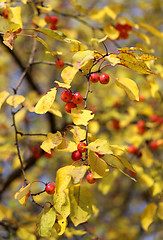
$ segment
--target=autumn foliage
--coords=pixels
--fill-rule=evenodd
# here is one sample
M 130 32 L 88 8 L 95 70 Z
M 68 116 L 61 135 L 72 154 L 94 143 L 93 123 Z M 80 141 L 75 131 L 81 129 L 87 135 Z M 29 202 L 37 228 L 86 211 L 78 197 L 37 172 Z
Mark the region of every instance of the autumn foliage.
M 163 239 L 161 224 L 163 217 L 162 181 L 163 149 L 163 99 L 162 90 L 163 70 L 161 57 L 163 32 L 161 32 L 161 1 L 146 3 L 135 1 L 133 9 L 126 0 L 120 5 L 111 0 L 108 5 L 103 1 L 80 1 L 76 0 L 62 1 L 23 1 L 0 2 L 0 16 L 1 24 L 0 29 L 1 39 L 0 72 L 1 76 L 0 105 L 0 134 L 0 191 L 2 203 L 0 207 L 0 226 L 2 230 L 8 237 L 25 240 L 48 239 L 53 240 L 57 239 L 128 240 L 146 239 L 157 235 L 157 239 Z M 149 17 L 147 9 L 156 17 L 154 21 Z M 141 18 L 136 12 L 141 12 Z

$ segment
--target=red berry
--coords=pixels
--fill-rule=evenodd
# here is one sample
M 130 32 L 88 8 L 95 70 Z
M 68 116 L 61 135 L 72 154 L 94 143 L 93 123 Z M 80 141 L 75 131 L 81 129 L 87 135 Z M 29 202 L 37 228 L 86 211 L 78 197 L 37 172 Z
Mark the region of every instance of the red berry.
M 68 102 L 65 106 L 65 110 L 69 113 L 71 113 L 71 108 L 76 108 L 77 107 L 76 104 L 75 104 L 72 102 Z
M 144 134 L 146 132 L 146 128 L 144 127 L 139 127 L 138 130 L 139 134 Z
M 113 106 L 117 108 L 120 107 L 121 103 L 120 105 L 120 102 L 116 101 L 117 102 L 114 102 Z
M 155 141 L 151 141 L 153 142 L 150 142 L 149 146 L 151 150 L 157 150 L 158 146 L 157 142 Z
M 92 184 L 96 182 L 98 180 L 94 178 L 93 177 L 93 173 L 89 173 L 88 175 L 87 173 L 86 179 L 88 183 Z
M 120 37 L 124 39 L 127 39 L 129 36 L 128 32 L 124 31 L 120 32 Z
M 50 183 L 45 187 L 45 191 L 49 194 L 52 195 L 50 194 L 54 194 L 55 190 L 55 183 Z
M 62 101 L 66 102 L 70 102 L 72 99 L 72 95 L 71 91 L 67 90 L 69 91 L 66 91 L 62 92 L 61 97 Z
M 100 154 L 97 152 L 95 152 L 98 157 L 100 158 L 104 157 L 104 154 Z
M 79 93 L 78 92 L 74 94 L 72 100 L 74 104 L 78 104 L 82 103 L 83 99 L 83 96 Z
M 42 154 L 41 150 L 39 146 L 34 146 L 31 148 L 31 152 L 34 158 L 36 159 L 40 158 Z
M 53 24 L 52 24 L 48 27 L 52 30 L 57 30 L 57 27 Z
M 132 26 L 128 24 L 124 24 L 123 27 L 126 31 L 131 31 L 132 30 Z
M 152 122 L 157 122 L 157 121 L 159 117 L 155 114 L 151 116 L 150 119 Z
M 142 102 L 144 102 L 145 99 L 143 95 L 140 95 L 139 97 L 139 101 Z
M 56 68 L 58 69 L 62 69 L 64 66 L 64 61 L 60 59 L 56 61 Z
M 108 75 L 104 73 L 104 75 L 103 73 L 100 77 L 100 82 L 101 84 L 105 84 L 109 83 L 110 78 L 109 77 Z
M 51 17 L 47 15 L 46 15 L 44 19 L 45 19 L 46 23 L 51 23 Z
M 119 120 L 115 119 L 112 121 L 113 127 L 115 130 L 119 130 L 120 128 L 120 124 Z
M 58 20 L 58 17 L 54 16 L 49 17 L 51 18 L 51 21 L 50 21 L 53 25 L 57 24 Z
M 7 19 L 8 18 L 9 10 L 10 9 L 7 9 L 3 11 L 3 17 Z
M 78 151 L 81 153 L 87 152 L 85 151 L 88 149 L 82 147 L 85 146 L 83 147 L 87 146 L 87 144 L 83 142 L 80 142 L 77 146 Z
M 48 158 L 51 158 L 53 156 L 54 152 L 53 153 L 52 149 L 50 154 L 46 152 L 44 152 L 44 156 Z
M 163 122 L 163 117 L 158 117 L 157 122 L 160 126 Z
M 89 80 L 94 83 L 98 82 L 100 80 L 100 76 L 98 74 L 94 73 L 93 72 L 90 76 Z
M 73 161 L 77 161 L 81 159 L 82 155 L 81 151 L 80 153 L 79 150 L 75 150 L 77 151 L 72 152 L 72 156 L 71 156 Z
M 123 25 L 118 23 L 115 27 L 117 30 L 121 32 L 124 28 Z
M 137 122 L 137 127 L 140 128 L 145 127 L 145 122 L 142 120 L 141 120 Z
M 128 152 L 132 154 L 135 154 L 137 152 L 137 148 L 135 146 L 131 145 L 129 146 L 128 147 Z
M 20 29 L 17 29 L 14 33 L 18 34 L 19 33 L 22 31 L 22 28 L 18 28 Z

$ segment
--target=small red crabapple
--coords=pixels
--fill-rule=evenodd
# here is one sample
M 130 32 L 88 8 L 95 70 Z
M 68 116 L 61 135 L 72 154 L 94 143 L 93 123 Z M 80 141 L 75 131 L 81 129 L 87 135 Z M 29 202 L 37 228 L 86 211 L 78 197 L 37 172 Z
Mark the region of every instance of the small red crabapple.
M 71 108 L 76 108 L 77 107 L 76 104 L 75 104 L 72 102 L 68 102 L 65 106 L 65 110 L 69 113 L 71 113 Z
M 81 159 L 82 155 L 81 151 L 80 153 L 79 150 L 75 150 L 77 151 L 72 152 L 72 156 L 71 156 L 73 161 L 77 161 Z
M 72 95 L 71 91 L 67 90 L 67 91 L 62 92 L 61 97 L 62 101 L 66 102 L 70 102 L 72 99 Z
M 94 178 L 93 177 L 93 173 L 91 171 L 88 175 L 87 173 L 86 179 L 88 183 L 92 184 L 96 182 L 98 180 Z
M 48 158 L 52 158 L 54 153 L 53 149 L 52 151 L 51 149 L 51 153 L 44 152 L 44 156 Z
M 39 146 L 34 146 L 31 148 L 31 152 L 34 158 L 36 159 L 40 158 L 42 154 L 41 149 Z
M 98 82 L 100 80 L 100 76 L 98 74 L 94 73 L 92 73 L 89 78 L 90 81 L 94 83 Z
M 159 117 L 155 114 L 151 116 L 150 119 L 152 122 L 157 122 L 157 121 Z
M 80 142 L 77 146 L 78 151 L 81 153 L 87 152 L 85 151 L 88 149 L 82 147 L 88 146 L 87 145 L 87 144 L 83 142 Z
M 10 9 L 7 9 L 3 11 L 3 17 L 7 19 L 8 18 L 9 10 Z
M 150 142 L 149 146 L 151 150 L 157 150 L 158 149 L 158 145 L 156 141 L 151 141 L 153 142 Z
M 58 20 L 58 17 L 54 16 L 49 17 L 51 18 L 51 21 L 50 21 L 53 25 L 57 24 Z
M 132 30 L 132 26 L 128 24 L 124 24 L 123 27 L 126 31 L 131 31 Z
M 109 83 L 110 77 L 109 78 L 108 74 L 105 73 L 101 75 L 100 78 L 100 82 L 101 84 L 105 84 Z
M 116 29 L 121 32 L 123 29 L 123 25 L 119 23 L 115 26 Z
M 46 15 L 44 19 L 45 19 L 46 23 L 51 23 L 51 17 L 47 15 Z
M 128 147 L 128 152 L 132 154 L 135 154 L 137 152 L 137 148 L 135 146 L 131 145 L 129 146 Z
M 56 61 L 56 68 L 58 69 L 62 69 L 64 66 L 64 61 L 60 59 Z
M 52 30 L 57 30 L 57 29 L 56 25 L 52 24 L 48 27 Z
M 45 187 L 45 191 L 49 194 L 51 195 L 54 194 L 55 190 L 55 183 L 51 183 L 47 184 L 47 186 Z
M 123 39 L 127 39 L 129 36 L 128 32 L 124 31 L 120 32 L 120 37 Z
M 140 128 L 145 127 L 145 121 L 143 120 L 141 120 L 137 122 L 137 127 Z
M 74 104 L 78 104 L 82 103 L 83 99 L 83 96 L 79 93 L 78 92 L 74 94 L 72 100 L 72 101 Z
M 112 120 L 113 127 L 115 130 L 119 130 L 120 128 L 120 124 L 119 120 L 115 119 Z

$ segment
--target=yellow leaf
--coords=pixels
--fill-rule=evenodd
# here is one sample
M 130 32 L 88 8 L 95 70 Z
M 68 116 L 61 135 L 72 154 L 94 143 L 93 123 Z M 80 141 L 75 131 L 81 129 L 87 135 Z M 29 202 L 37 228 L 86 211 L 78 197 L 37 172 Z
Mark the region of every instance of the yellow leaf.
M 143 212 L 141 216 L 141 224 L 144 230 L 147 231 L 148 231 L 148 229 L 150 225 L 154 220 L 155 215 L 157 207 L 157 205 L 153 203 L 151 203 L 147 205 Z
M 53 81 L 58 84 L 59 87 L 66 88 L 68 89 L 72 86 L 70 84 L 62 83 L 58 81 Z
M 105 13 L 105 8 L 103 9 L 94 9 L 90 12 L 89 16 L 91 19 L 99 21 L 101 24 L 104 20 L 105 16 L 106 12 Z
M 163 219 L 163 202 L 159 202 L 158 207 L 157 215 L 162 221 Z
M 16 232 L 17 236 L 21 239 L 24 240 L 36 240 L 37 239 L 35 235 L 27 230 L 27 229 L 23 227 L 19 227 L 17 231 Z
M 87 14 L 87 10 L 86 9 L 81 6 L 83 5 L 79 5 L 76 0 L 69 0 L 69 1 L 78 12 L 82 13 Z
M 78 126 L 74 126 L 72 127 L 74 128 L 69 131 L 73 133 L 73 137 L 76 143 L 78 144 L 81 140 L 85 139 L 86 135 L 86 130 L 81 128 Z
M 121 5 L 110 5 L 108 6 L 107 6 L 103 9 L 105 9 L 105 13 L 111 18 L 114 20 L 115 20 L 120 11 L 121 7 Z
M 108 37 L 108 35 L 107 35 L 101 39 L 93 38 L 92 37 L 91 41 L 94 41 L 98 43 L 104 42 Z M 99 58 L 99 55 L 98 56 Z
M 111 55 L 105 57 L 104 59 L 109 62 L 112 66 L 114 66 L 120 63 L 120 61 L 117 57 L 117 56 L 113 54 L 109 54 Z
M 82 125 L 87 126 L 89 121 L 94 118 L 94 114 L 92 114 L 92 111 L 88 110 L 80 110 L 76 108 L 72 108 L 71 110 L 71 114 L 73 122 L 76 125 Z
M 114 169 L 111 173 L 110 171 L 109 174 L 107 176 L 100 180 L 99 184 L 98 185 L 98 190 L 102 192 L 104 194 L 102 195 L 106 195 L 110 192 L 109 191 L 113 189 L 113 185 L 115 180 L 118 175 L 118 170 Z
M 155 60 L 159 58 L 148 54 L 142 54 L 141 56 L 140 54 L 140 59 L 144 61 Z
M 61 117 L 62 117 L 62 114 L 60 110 L 59 111 L 60 107 L 59 104 L 58 104 L 55 102 L 54 102 L 49 110 L 49 112 L 56 116 Z
M 0 16 L 0 24 L 1 22 L 0 27 L 0 32 L 5 32 L 9 29 L 10 25 L 10 24 L 8 20 L 9 19 L 6 19 L 2 16 Z
M 72 152 L 76 150 L 77 148 L 77 147 L 76 143 L 69 140 L 65 138 L 63 138 L 61 144 L 57 146 L 57 150 L 59 151 L 68 152 Z
M 98 139 L 94 140 L 96 141 L 90 143 L 87 148 L 92 151 L 94 152 L 98 152 L 100 154 L 112 154 L 112 151 L 110 150 L 109 143 L 108 141 L 103 139 L 104 140 Z
M 155 182 L 152 187 L 152 196 L 157 196 L 155 195 L 160 194 L 163 190 L 163 182 L 159 181 L 157 182 Z
M 47 24 L 44 18 L 43 18 L 39 16 L 35 16 L 32 18 L 32 22 L 36 24 L 37 26 L 41 27 L 45 27 L 46 23 Z
M 22 23 L 21 12 L 21 7 L 17 6 L 19 7 L 10 7 L 10 8 L 12 15 L 11 19 L 10 19 L 12 22 L 20 25 L 20 27 L 22 27 Z
M 108 37 L 113 40 L 117 39 L 119 35 L 119 31 L 115 29 L 112 25 L 108 25 L 104 26 L 103 30 L 104 28 L 104 33 L 107 34 Z
M 153 155 L 147 146 L 146 145 L 142 148 L 141 149 L 142 154 L 141 161 L 142 161 L 144 166 L 148 168 L 150 168 L 155 161 L 153 157 Z M 148 162 L 147 160 L 148 158 Z
M 73 180 L 73 184 L 77 184 L 80 183 L 80 182 L 84 176 L 86 172 L 89 168 L 89 166 L 87 166 L 83 165 L 79 167 L 75 167 L 69 174 L 72 176 Z
M 48 133 L 46 140 L 44 141 L 40 147 L 46 152 L 50 154 L 51 153 L 51 149 L 53 149 L 57 146 L 62 142 L 62 135 L 58 130 L 57 133 L 53 134 L 52 133 Z
M 73 52 L 84 51 L 86 48 L 80 41 L 76 40 L 71 40 L 71 44 L 72 44 L 70 51 Z
M 116 157 L 124 166 L 124 167 L 134 172 L 136 172 L 134 168 L 132 166 L 128 161 L 128 160 L 121 156 L 115 155 L 112 156 Z
M 39 100 L 35 107 L 35 112 L 38 114 L 43 114 L 47 112 L 51 107 L 55 99 L 56 93 L 57 92 L 56 88 L 52 88 L 50 91 Z
M 73 239 L 73 235 L 77 235 L 76 236 L 87 234 L 87 231 L 79 230 L 74 229 L 76 228 L 66 228 L 65 234 L 67 238 L 71 239 L 72 237 Z
M 152 97 L 154 97 L 155 98 L 157 93 L 158 93 L 160 89 L 159 88 L 158 84 L 157 83 L 153 81 L 149 81 L 148 84 L 150 87 L 150 89 Z
M 12 50 L 13 50 L 15 38 L 17 36 L 11 31 L 7 31 L 3 36 L 3 43 Z
M 152 44 L 151 43 L 151 40 L 150 39 L 146 34 L 139 32 L 134 32 L 138 37 L 148 45 Z
M 154 180 L 148 175 L 144 173 L 140 175 L 140 179 L 146 187 L 150 188 L 150 186 L 151 188 L 154 183 Z
M 24 96 L 18 95 L 12 95 L 14 96 L 10 96 L 7 100 L 6 102 L 10 105 L 15 107 L 16 109 L 19 105 L 19 104 L 23 103 L 25 100 Z
M 123 89 L 124 89 L 126 93 L 130 99 L 131 100 L 135 100 L 139 101 L 139 90 L 135 82 L 132 80 L 128 78 L 120 78 L 116 79 L 116 82 L 117 86 L 118 86 Z
M 2 91 L 1 93 L 0 91 L 0 108 L 1 110 L 2 105 L 5 101 L 6 99 L 9 95 L 10 94 L 6 91 Z
M 109 170 L 108 166 L 105 161 L 97 156 L 94 152 L 90 151 L 89 150 L 88 158 L 88 162 L 90 166 L 91 170 L 92 174 L 93 172 L 93 177 L 96 178 L 102 178 L 108 175 Z
M 2 221 L 2 220 L 7 218 L 8 219 L 12 219 L 13 217 L 12 218 L 12 213 L 11 209 L 8 208 L 1 204 L 0 205 L 0 221 Z
M 28 197 L 28 195 L 30 191 L 30 189 L 31 183 L 29 184 L 25 187 L 22 187 L 15 195 L 15 199 L 17 199 L 21 205 L 25 206 L 28 200 L 29 195 Z
M 79 70 L 75 67 L 67 66 L 69 67 L 64 68 L 61 74 L 61 76 L 65 84 L 70 85 L 75 76 L 78 71 Z
M 90 60 L 94 59 L 94 51 L 88 50 L 84 51 L 78 51 L 78 52 L 74 54 L 73 59 L 73 64 L 76 68 L 80 69 L 86 65 L 88 62 L 90 65 Z
M 61 216 L 57 216 L 58 218 L 57 217 L 58 221 L 56 223 L 55 221 L 54 227 L 58 235 L 60 236 L 65 232 L 67 225 L 68 224 L 67 219 L 62 218 Z
M 163 35 L 163 32 L 161 32 L 155 28 L 150 25 L 149 25 L 145 23 L 141 23 L 138 25 L 141 25 L 139 26 L 143 28 L 152 34 L 158 37 L 161 37 L 162 39 Z
M 70 216 L 71 220 L 75 226 L 77 226 L 82 223 L 86 222 L 90 217 L 92 212 L 92 199 L 91 194 L 87 188 L 83 187 L 82 187 L 78 184 L 79 185 L 74 185 L 71 187 L 70 188 L 70 193 L 71 211 Z

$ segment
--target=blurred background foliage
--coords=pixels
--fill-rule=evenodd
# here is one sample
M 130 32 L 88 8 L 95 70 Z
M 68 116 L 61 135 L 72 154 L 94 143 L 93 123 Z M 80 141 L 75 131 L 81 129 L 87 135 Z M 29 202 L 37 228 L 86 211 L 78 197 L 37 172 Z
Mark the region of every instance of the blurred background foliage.
M 35 27 L 31 22 L 36 21 L 41 25 L 41 20 L 35 20 L 36 16 L 43 20 L 47 14 L 58 16 L 57 29 L 63 32 L 68 38 L 80 41 L 87 49 L 94 50 L 103 54 L 105 50 L 103 44 L 96 41 L 91 41 L 92 38 L 100 39 L 106 36 L 105 26 L 115 25 L 125 17 L 133 26 L 128 39 L 119 40 L 107 38 L 105 43 L 109 52 L 115 52 L 117 48 L 139 46 L 146 52 L 160 58 L 147 63 L 155 74 L 149 75 L 140 74 L 121 66 L 110 66 L 104 71 L 114 77 L 127 77 L 135 80 L 139 88 L 141 98 L 139 102 L 129 100 L 124 91 L 116 86 L 113 77 L 107 87 L 99 83 L 91 85 L 91 92 L 88 98 L 88 108 L 94 112 L 95 116 L 89 125 L 89 132 L 97 137 L 109 140 L 110 144 L 120 145 L 126 148 L 131 144 L 137 147 L 141 153 L 138 157 L 126 152 L 126 157 L 134 167 L 137 173 L 133 176 L 137 179 L 136 183 L 116 169 L 110 169 L 110 174 L 93 185 L 89 185 L 84 178 L 82 184 L 91 189 L 94 207 L 92 216 L 89 221 L 75 228 L 70 221 L 64 235 L 59 237 L 54 233 L 50 240 L 59 239 L 130 240 L 163 240 L 163 232 L 162 223 L 163 215 L 155 214 L 152 224 L 146 233 L 141 224 L 142 212 L 149 203 L 154 203 L 158 206 L 162 202 L 163 168 L 163 149 L 161 145 L 155 152 L 149 148 L 149 143 L 154 140 L 163 139 L 163 123 L 151 122 L 151 116 L 156 115 L 163 118 L 163 103 L 162 99 L 163 81 L 163 50 L 162 39 L 163 21 L 162 17 L 163 5 L 161 0 L 137 1 L 128 0 L 98 1 L 94 0 L 88 1 L 83 0 L 75 1 L 60 0 L 56 1 L 49 0 L 45 1 L 20 1 L 1 1 L 0 10 L 1 15 L 6 7 L 21 6 L 22 14 L 23 29 L 31 29 Z M 0 190 L 1 195 L 0 216 L 0 239 L 21 239 L 25 240 L 46 239 L 38 236 L 37 237 L 35 223 L 40 209 L 29 200 L 26 207 L 22 206 L 14 199 L 14 195 L 22 185 L 22 181 L 16 149 L 14 145 L 15 139 L 9 105 L 3 104 L 0 114 Z M 44 46 L 37 42 L 37 49 L 34 57 L 34 61 L 43 61 L 54 62 L 54 64 L 33 64 L 17 93 L 26 97 L 25 106 L 33 108 L 38 101 L 41 93 L 46 93 L 50 88 L 55 86 L 54 80 L 61 81 L 61 71 L 54 66 L 58 57 L 71 64 L 72 58 L 71 45 L 48 37 L 44 35 L 39 35 L 49 46 L 51 52 L 61 52 L 61 55 L 51 54 L 46 51 Z M 35 158 L 31 149 L 35 146 L 39 146 L 45 138 L 40 136 L 24 137 L 19 137 L 22 156 L 29 164 L 26 174 L 29 182 L 39 180 L 44 182 L 55 181 L 56 171 L 61 167 L 72 164 L 71 153 L 54 151 L 53 158 L 47 158 L 43 153 L 40 158 Z M 12 89 L 16 86 L 28 62 L 34 39 L 26 36 L 18 36 L 12 51 L 1 42 L 0 47 L 0 91 L 6 90 L 12 93 Z M 44 133 L 62 131 L 68 124 L 72 124 L 71 117 L 65 112 L 63 103 L 60 99 L 60 89 L 53 107 L 58 111 L 58 115 L 47 114 L 40 116 L 24 108 L 15 116 L 18 129 L 25 133 Z M 84 95 L 86 91 L 86 80 L 78 73 L 72 83 L 72 91 L 78 91 Z M 144 134 L 139 134 L 136 123 L 141 120 L 145 120 L 146 130 Z M 40 204 L 52 198 L 45 193 L 34 197 Z M 39 192 L 44 187 L 39 183 L 34 183 L 31 192 Z M 145 29 L 142 24 L 147 24 L 159 31 Z M 32 30 L 25 30 L 21 34 L 33 34 Z M 106 161 L 111 162 L 108 156 L 103 156 Z M 118 121 L 119 127 L 115 128 L 115 120 Z M 72 141 L 72 133 L 66 133 L 69 137 Z M 133 173 L 128 172 L 131 178 Z

